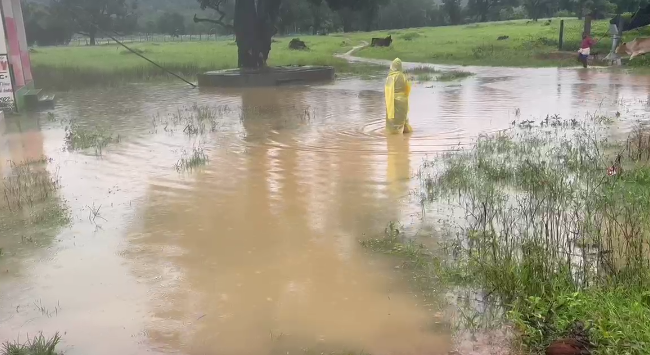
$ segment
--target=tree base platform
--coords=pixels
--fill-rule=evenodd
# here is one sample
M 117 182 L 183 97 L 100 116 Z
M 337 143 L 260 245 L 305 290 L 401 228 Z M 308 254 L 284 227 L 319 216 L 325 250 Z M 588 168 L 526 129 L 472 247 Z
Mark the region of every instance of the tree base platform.
M 279 67 L 269 67 L 257 70 L 232 69 L 206 72 L 198 75 L 198 87 L 253 87 L 274 86 L 287 84 L 302 83 L 325 82 L 335 79 L 335 71 L 333 67 L 327 66 L 283 66 Z

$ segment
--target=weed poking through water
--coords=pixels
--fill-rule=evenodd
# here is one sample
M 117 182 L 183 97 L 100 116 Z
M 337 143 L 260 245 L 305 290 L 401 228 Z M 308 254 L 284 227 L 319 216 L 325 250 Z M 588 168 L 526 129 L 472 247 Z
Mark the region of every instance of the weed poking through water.
M 193 152 L 189 155 L 185 152 L 182 154 L 184 155 L 175 165 L 176 170 L 179 172 L 186 171 L 190 171 L 194 169 L 207 164 L 209 160 L 207 155 L 202 148 L 193 148 Z
M 462 71 L 457 70 L 454 70 L 450 71 L 444 72 L 436 77 L 436 80 L 441 82 L 458 80 L 474 75 L 473 73 Z
M 3 196 L 6 208 L 11 212 L 16 212 L 27 207 L 33 207 L 51 197 L 60 186 L 58 174 L 51 175 L 44 167 L 48 161 L 47 157 L 37 160 L 26 161 L 19 164 L 10 161 L 11 172 L 7 177 L 3 178 Z
M 201 135 L 212 132 L 216 132 L 222 127 L 222 120 L 225 115 L 231 113 L 232 109 L 227 105 L 214 106 L 204 105 L 195 104 L 179 108 L 175 111 L 164 116 L 157 115 L 153 117 L 152 124 L 155 133 L 159 127 L 166 132 L 172 133 L 181 128 L 182 132 L 189 136 Z
M 41 300 L 40 299 L 37 303 L 35 300 L 34 304 L 35 308 L 43 315 L 44 315 L 49 318 L 50 318 L 54 315 L 58 315 L 58 312 L 60 308 L 60 305 L 57 301 L 57 305 L 55 306 L 53 311 L 52 311 L 48 309 L 44 306 L 43 305 Z
M 2 226 L 2 236 L 9 236 L 18 232 L 25 238 L 25 234 L 35 232 L 40 233 L 45 228 L 57 227 L 65 225 L 69 222 L 68 210 L 57 194 L 60 184 L 58 169 L 52 172 L 47 169 L 48 164 L 52 160 L 44 158 L 17 163 L 9 161 L 10 172 L 2 180 L 0 184 L 0 226 Z M 16 242 L 20 241 L 16 237 Z
M 100 156 L 103 154 L 103 150 L 111 143 L 119 143 L 121 139 L 119 135 L 116 136 L 104 129 L 97 128 L 91 129 L 84 128 L 72 121 L 65 127 L 65 139 L 66 147 L 71 151 L 88 149 L 93 148 L 95 155 Z
M 406 70 L 405 72 L 410 75 L 412 79 L 413 79 L 417 82 L 425 82 L 433 80 L 432 74 L 439 72 L 433 67 L 429 66 L 419 66 L 414 68 Z

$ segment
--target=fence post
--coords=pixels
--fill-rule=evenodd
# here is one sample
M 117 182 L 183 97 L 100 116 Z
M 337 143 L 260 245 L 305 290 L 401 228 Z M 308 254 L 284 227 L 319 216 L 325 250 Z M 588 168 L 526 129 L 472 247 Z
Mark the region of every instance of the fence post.
M 558 44 L 558 50 L 562 52 L 563 46 L 564 26 L 564 20 L 561 20 L 560 23 L 559 39 Z
M 584 33 L 588 35 L 591 35 L 591 30 L 592 16 L 590 15 L 586 15 L 584 19 L 584 23 L 583 32 Z

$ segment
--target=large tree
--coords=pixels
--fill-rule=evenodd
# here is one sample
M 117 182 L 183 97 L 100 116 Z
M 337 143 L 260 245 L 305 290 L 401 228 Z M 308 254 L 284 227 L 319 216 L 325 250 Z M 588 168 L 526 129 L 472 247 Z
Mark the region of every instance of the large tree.
M 72 38 L 73 30 L 67 20 L 52 9 L 42 4 L 27 2 L 22 2 L 22 8 L 26 34 L 28 45 L 38 44 L 39 46 L 58 45 L 68 44 Z
M 457 25 L 461 23 L 462 19 L 462 8 L 460 0 L 443 0 L 443 8 L 448 18 L 451 25 Z
M 123 33 L 127 33 L 133 31 L 137 25 L 136 9 L 138 3 L 134 0 L 130 2 L 126 0 L 52 0 L 52 8 L 62 14 L 66 14 L 75 28 L 75 32 L 89 37 L 90 41 L 90 45 L 95 45 L 97 36 L 100 31 Z
M 278 31 L 276 25 L 279 17 L 281 0 L 197 0 L 202 10 L 210 9 L 218 14 L 218 18 L 200 18 L 195 13 L 194 22 L 208 22 L 217 24 L 235 34 L 238 50 L 238 67 L 245 69 L 257 69 L 265 67 L 271 48 L 272 38 Z M 362 11 L 368 19 L 376 16 L 379 5 L 388 0 L 325 0 L 332 10 Z M 371 26 L 373 21 L 369 20 L 367 26 L 368 30 Z M 318 0 L 311 3 L 318 4 Z
M 257 69 L 265 67 L 271 48 L 272 37 L 276 34 L 277 30 L 275 26 L 280 8 L 281 0 L 235 0 L 233 22 L 226 21 L 227 13 L 225 9 L 230 0 L 198 0 L 202 9 L 211 9 L 219 13 L 219 19 L 193 17 L 195 22 L 209 22 L 218 24 L 227 29 L 231 30 L 235 33 L 238 50 L 238 67 L 246 69 Z

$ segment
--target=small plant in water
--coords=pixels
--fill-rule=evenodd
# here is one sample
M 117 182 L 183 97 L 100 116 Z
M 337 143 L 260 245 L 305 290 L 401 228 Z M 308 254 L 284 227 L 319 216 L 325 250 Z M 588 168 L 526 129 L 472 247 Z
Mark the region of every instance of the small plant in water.
M 436 80 L 439 81 L 452 81 L 461 79 L 474 75 L 473 73 L 463 71 L 455 70 L 451 70 L 453 71 L 444 72 L 437 77 Z
M 166 132 L 173 133 L 177 127 L 182 127 L 183 133 L 189 136 L 200 135 L 211 132 L 215 132 L 219 130 L 222 120 L 224 116 L 231 113 L 232 109 L 227 105 L 214 106 L 202 105 L 195 103 L 191 106 L 184 106 L 171 113 L 164 116 L 157 115 L 153 117 L 152 124 L 155 132 L 159 126 Z
M 57 171 L 51 172 L 47 170 L 47 164 L 51 160 L 44 157 L 40 159 L 26 161 L 19 163 L 9 162 L 10 172 L 2 180 L 0 187 L 0 223 L 4 230 L 9 230 L 13 227 L 22 228 L 28 225 L 38 225 L 47 226 L 62 225 L 68 222 L 68 214 L 63 202 L 58 197 L 56 191 L 60 188 L 59 177 Z
M 208 157 L 202 148 L 193 148 L 192 154 L 188 156 L 185 152 L 183 157 L 175 164 L 175 167 L 178 172 L 192 170 L 200 166 L 206 165 L 208 161 Z
M 3 178 L 3 196 L 6 208 L 11 212 L 15 212 L 27 207 L 31 207 L 49 198 L 59 187 L 59 178 L 57 175 L 51 176 L 44 166 L 47 160 L 46 157 L 38 160 L 26 161 L 19 164 L 10 161 L 11 172 L 7 177 Z
M 2 355 L 57 355 L 55 348 L 61 342 L 61 337 L 57 331 L 50 339 L 44 337 L 42 333 L 32 338 L 28 338 L 26 342 L 22 343 L 18 340 L 12 342 L 8 341 L 3 344 Z
M 94 148 L 95 155 L 101 156 L 105 147 L 112 143 L 119 143 L 121 139 L 119 135 L 115 136 L 103 129 L 96 128 L 91 130 L 80 127 L 79 125 L 72 121 L 65 127 L 65 139 L 66 147 L 70 150 L 83 150 L 91 148 Z

